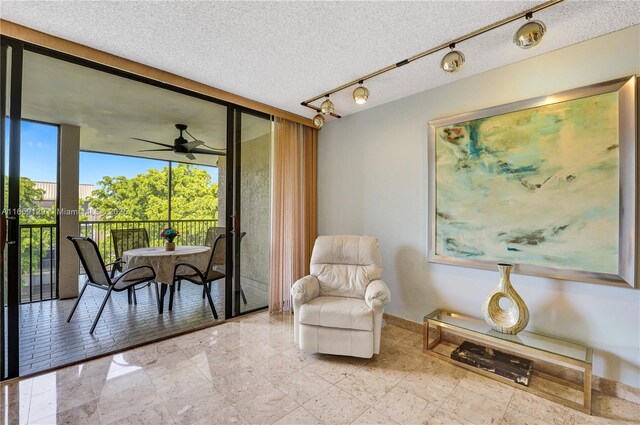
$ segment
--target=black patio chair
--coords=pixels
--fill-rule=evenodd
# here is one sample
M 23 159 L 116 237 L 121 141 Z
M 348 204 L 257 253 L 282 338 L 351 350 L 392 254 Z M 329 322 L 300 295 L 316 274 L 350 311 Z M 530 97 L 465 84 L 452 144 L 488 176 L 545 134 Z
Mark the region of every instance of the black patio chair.
M 151 246 L 147 229 L 143 228 L 131 228 L 129 229 L 111 229 L 111 234 L 114 251 L 117 261 L 121 260 L 123 252 L 128 250 L 140 248 L 145 248 Z M 121 270 L 120 266 L 117 270 Z
M 169 310 L 173 309 L 172 308 L 175 290 L 181 280 L 186 280 L 195 284 L 203 286 L 203 298 L 206 296 L 210 305 L 214 318 L 219 319 L 211 295 L 211 286 L 214 281 L 224 278 L 225 274 L 214 269 L 214 259 L 222 257 L 224 263 L 225 251 L 225 234 L 220 234 L 215 238 L 206 270 L 206 275 L 194 265 L 186 263 L 180 263 L 175 265 L 173 276 L 174 284 L 170 287 Z M 190 270 L 186 272 L 185 268 Z
M 215 243 L 219 236 L 225 236 L 225 227 L 208 227 L 205 239 L 205 246 L 211 247 L 212 255 L 210 262 L 209 267 L 222 275 L 215 280 L 225 277 L 225 264 L 226 254 L 225 250 L 226 246 L 225 241 L 221 241 L 221 244 L 218 248 L 218 252 L 215 252 Z M 240 287 L 241 298 L 246 306 L 247 300 L 244 292 L 241 286 Z M 181 281 L 178 279 L 177 286 L 177 290 L 180 291 L 181 287 Z M 242 232 L 239 239 L 242 240 L 246 234 L 246 232 Z M 211 293 L 211 284 L 208 289 Z M 204 291 L 203 293 L 203 299 L 205 296 Z
M 111 229 L 112 241 L 117 264 L 116 267 L 117 271 L 122 271 L 122 255 L 124 251 L 141 248 L 146 248 L 150 246 L 149 236 L 146 228 L 131 228 L 127 229 Z M 133 299 L 134 304 L 137 304 L 136 294 L 135 291 L 142 289 L 150 284 L 149 283 L 139 288 L 133 288 L 129 291 L 128 296 L 130 300 Z
M 141 266 L 126 270 L 124 273 L 119 273 L 115 266 L 124 263 L 121 261 L 105 264 L 99 251 L 97 244 L 91 238 L 76 236 L 67 236 L 66 238 L 72 242 L 82 263 L 84 269 L 87 275 L 87 279 L 66 321 L 70 321 L 88 285 L 89 286 L 106 290 L 107 293 L 93 322 L 90 332 L 92 334 L 111 294 L 112 291 L 120 292 L 125 290 L 129 290 L 129 305 L 132 301 L 131 290 L 133 286 L 144 282 L 153 281 L 156 277 L 153 269 L 148 266 Z M 141 276 L 134 277 L 130 280 L 124 279 L 133 272 L 144 272 Z M 157 284 L 156 287 L 156 299 L 158 299 L 157 292 Z M 111 265 L 111 271 L 106 270 Z

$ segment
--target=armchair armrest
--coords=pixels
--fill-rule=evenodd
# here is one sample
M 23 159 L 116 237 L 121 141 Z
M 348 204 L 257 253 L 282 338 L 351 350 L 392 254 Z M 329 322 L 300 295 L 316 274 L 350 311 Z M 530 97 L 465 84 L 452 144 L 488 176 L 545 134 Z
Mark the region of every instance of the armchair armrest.
M 291 295 L 294 307 L 297 310 L 301 305 L 306 303 L 319 296 L 320 288 L 317 277 L 312 275 L 308 275 L 295 282 L 291 289 Z
M 390 301 L 390 293 L 389 289 L 386 284 L 383 280 L 375 280 L 370 282 L 366 289 L 365 294 L 365 301 L 369 308 L 375 312 L 382 312 L 384 305 Z

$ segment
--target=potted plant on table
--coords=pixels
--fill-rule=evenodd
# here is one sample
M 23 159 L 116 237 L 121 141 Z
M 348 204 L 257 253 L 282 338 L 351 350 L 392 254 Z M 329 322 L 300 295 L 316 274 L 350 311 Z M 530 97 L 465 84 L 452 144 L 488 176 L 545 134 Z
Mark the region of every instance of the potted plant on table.
M 159 236 L 164 239 L 165 239 L 166 242 L 165 247 L 167 251 L 174 251 L 175 249 L 175 245 L 174 241 L 175 237 L 179 236 L 179 232 L 171 227 L 170 227 L 163 229 Z

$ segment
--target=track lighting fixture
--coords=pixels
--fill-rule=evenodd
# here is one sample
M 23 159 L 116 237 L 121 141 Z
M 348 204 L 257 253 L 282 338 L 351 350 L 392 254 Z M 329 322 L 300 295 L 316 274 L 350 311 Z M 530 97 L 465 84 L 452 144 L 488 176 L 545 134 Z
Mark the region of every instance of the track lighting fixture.
M 527 13 L 526 16 L 527 22 L 516 31 L 513 41 L 517 46 L 524 49 L 528 49 L 539 44 L 539 43 L 546 32 L 546 26 L 541 21 L 535 20 L 532 21 L 533 13 Z
M 333 103 L 329 98 L 327 95 L 327 99 L 322 103 L 320 107 L 321 111 L 322 114 L 327 115 L 328 115 L 334 112 L 335 108 Z
M 433 47 L 427 50 L 351 81 L 304 101 L 301 105 L 319 112 L 313 119 L 313 123 L 318 129 L 323 126 L 328 116 L 342 118 L 335 111 L 334 103 L 328 98 L 332 94 L 350 88 L 357 85 L 352 94 L 354 102 L 358 104 L 363 104 L 367 102 L 369 95 L 369 90 L 363 86 L 364 82 L 383 74 L 445 49 L 450 48 L 449 52 L 445 54 L 440 63 L 441 68 L 448 73 L 454 73 L 462 69 L 465 62 L 465 57 L 463 53 L 455 49 L 456 45 L 475 37 L 525 18 L 527 22 L 518 28 L 512 41 L 520 48 L 527 49 L 538 45 L 547 30 L 545 24 L 538 20 L 532 20 L 534 14 L 560 3 L 564 0 L 547 0 L 545 2 L 476 30 L 448 42 Z M 319 107 L 311 104 L 323 98 L 326 98 Z
M 360 81 L 358 86 L 353 92 L 353 100 L 354 100 L 356 104 L 363 104 L 367 102 L 369 94 L 369 90 L 365 87 L 362 85 L 364 81 Z
M 464 55 L 459 51 L 455 50 L 455 45 L 453 42 L 449 47 L 451 51 L 444 56 L 441 61 L 440 65 L 443 70 L 448 73 L 453 73 L 459 71 L 462 67 L 464 63 L 465 59 Z
M 320 113 L 318 113 L 318 114 L 314 116 L 313 121 L 314 126 L 319 129 L 323 126 L 325 121 L 324 116 Z

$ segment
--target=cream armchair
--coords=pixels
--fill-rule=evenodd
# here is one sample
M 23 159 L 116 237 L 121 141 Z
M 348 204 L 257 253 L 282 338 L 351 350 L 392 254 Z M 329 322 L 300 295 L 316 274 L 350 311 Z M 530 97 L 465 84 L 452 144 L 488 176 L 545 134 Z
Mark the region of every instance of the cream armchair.
M 310 269 L 311 274 L 300 279 L 293 285 L 291 293 L 294 310 L 294 338 L 300 349 L 307 352 L 315 352 L 369 358 L 380 352 L 380 342 L 382 319 L 385 304 L 390 300 L 388 286 L 381 280 L 382 264 L 377 239 L 366 236 L 319 236 L 315 243 L 312 255 Z

